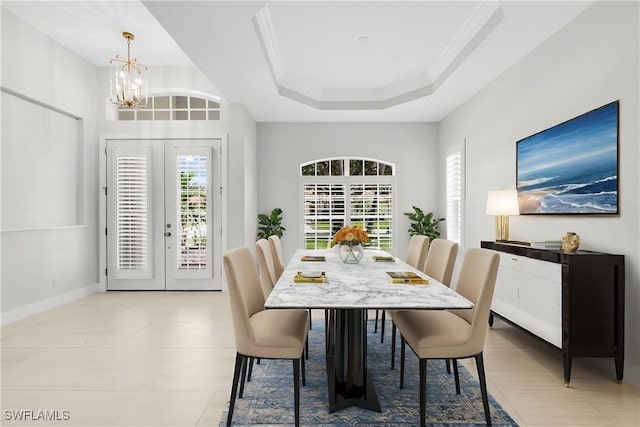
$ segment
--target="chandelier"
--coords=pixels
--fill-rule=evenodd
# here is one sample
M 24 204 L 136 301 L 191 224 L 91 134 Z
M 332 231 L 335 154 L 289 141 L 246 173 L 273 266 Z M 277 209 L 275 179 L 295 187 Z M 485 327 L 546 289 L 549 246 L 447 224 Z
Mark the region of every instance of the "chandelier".
M 138 63 L 136 58 L 131 58 L 131 42 L 134 38 L 134 35 L 128 32 L 123 32 L 122 35 L 127 41 L 127 55 L 126 59 L 117 55 L 108 62 L 114 67 L 111 74 L 110 83 L 110 102 L 118 105 L 122 108 L 126 108 L 137 109 L 146 107 L 147 103 L 146 86 L 141 79 L 142 70 L 147 70 L 147 66 L 142 64 Z

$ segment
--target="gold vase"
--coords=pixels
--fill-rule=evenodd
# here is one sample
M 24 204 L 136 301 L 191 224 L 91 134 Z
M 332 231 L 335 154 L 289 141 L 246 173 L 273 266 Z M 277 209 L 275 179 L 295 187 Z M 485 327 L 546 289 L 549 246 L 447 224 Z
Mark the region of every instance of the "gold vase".
M 565 236 L 562 239 L 562 248 L 565 253 L 571 253 L 575 252 L 578 248 L 580 243 L 580 237 L 574 232 L 567 232 Z

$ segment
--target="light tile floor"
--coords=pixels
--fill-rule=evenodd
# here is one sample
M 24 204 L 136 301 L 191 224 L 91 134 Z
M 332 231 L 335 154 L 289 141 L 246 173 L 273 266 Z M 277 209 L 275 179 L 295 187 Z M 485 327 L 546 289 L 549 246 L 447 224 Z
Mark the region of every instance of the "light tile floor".
M 217 426 L 228 398 L 235 352 L 228 296 L 220 292 L 110 292 L 100 293 L 15 323 L 2 328 L 1 406 L 3 426 Z M 574 360 L 571 389 L 563 386 L 560 351 L 497 320 L 488 334 L 485 349 L 485 360 L 490 392 L 521 426 L 640 426 L 640 391 L 627 384 L 620 385 L 615 382 L 613 366 L 606 372 L 581 359 Z M 56 411 L 60 419 L 68 412 L 69 419 L 57 421 L 18 421 L 10 419 L 15 410 L 30 410 L 37 411 Z M 474 374 L 475 368 L 472 361 L 461 361 Z M 323 312 L 314 310 L 314 319 L 320 319 Z

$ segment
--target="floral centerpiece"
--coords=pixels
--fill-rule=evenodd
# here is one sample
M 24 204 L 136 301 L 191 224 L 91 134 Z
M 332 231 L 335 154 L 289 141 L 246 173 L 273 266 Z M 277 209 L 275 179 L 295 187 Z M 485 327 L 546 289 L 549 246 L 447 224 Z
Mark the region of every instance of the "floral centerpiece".
M 360 226 L 345 226 L 338 231 L 334 236 L 332 242 L 333 245 L 339 245 L 339 256 L 344 263 L 359 263 L 364 254 L 364 250 L 362 244 L 369 242 L 369 237 L 366 231 Z

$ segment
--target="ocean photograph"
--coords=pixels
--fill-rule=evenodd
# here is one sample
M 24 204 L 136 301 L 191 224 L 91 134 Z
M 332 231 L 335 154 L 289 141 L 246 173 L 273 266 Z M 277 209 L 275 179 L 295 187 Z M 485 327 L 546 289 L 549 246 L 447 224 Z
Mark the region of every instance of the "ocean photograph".
M 517 142 L 517 185 L 520 214 L 575 214 L 579 213 L 600 214 L 618 214 L 618 116 L 619 102 L 616 101 Z

